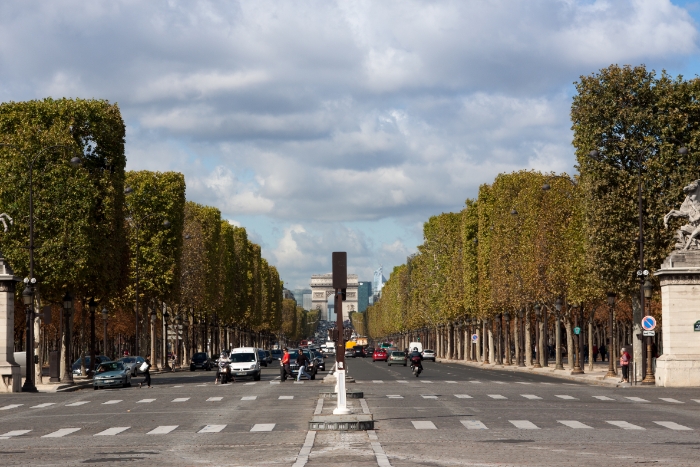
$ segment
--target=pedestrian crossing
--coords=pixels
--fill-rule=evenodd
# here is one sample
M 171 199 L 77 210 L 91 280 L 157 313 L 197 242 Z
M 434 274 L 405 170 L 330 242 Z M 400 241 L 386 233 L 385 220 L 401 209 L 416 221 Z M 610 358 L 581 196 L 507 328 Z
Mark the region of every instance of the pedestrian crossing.
M 479 398 L 479 396 L 461 393 L 463 394 L 442 395 L 434 394 L 411 394 L 406 396 L 398 394 L 394 394 L 386 395 L 387 398 L 394 399 L 402 399 L 405 397 L 420 397 L 424 399 L 431 399 L 435 400 L 448 397 L 450 398 L 469 399 Z M 518 396 L 528 400 L 549 402 L 561 400 L 572 401 L 583 401 L 590 396 L 582 397 L 575 397 L 571 395 L 559 394 L 553 395 L 554 399 L 550 399 L 534 394 L 519 394 Z M 611 401 L 641 403 L 650 403 L 650 400 L 637 397 L 620 397 L 616 398 L 600 395 L 592 395 L 591 398 L 601 401 Z M 486 394 L 481 397 L 486 397 L 495 400 L 509 400 L 509 397 L 501 394 Z M 658 398 L 658 400 L 672 404 L 685 404 L 681 400 L 670 398 Z
M 543 429 L 543 425 L 548 425 L 544 428 L 550 428 L 558 429 L 547 422 L 535 422 L 528 420 L 508 420 L 507 422 L 514 428 L 520 430 L 538 430 Z M 461 425 L 468 430 L 476 430 L 501 429 L 505 428 L 501 422 L 494 422 L 494 426 L 490 427 L 483 421 L 479 420 L 460 420 Z M 425 430 L 452 429 L 452 426 L 448 426 L 448 422 L 443 420 L 440 427 L 430 420 L 411 420 L 412 427 L 417 430 Z M 581 429 L 588 430 L 596 428 L 590 424 L 575 420 L 556 420 L 557 425 L 562 425 L 571 429 Z M 652 421 L 652 423 L 660 427 L 675 431 L 694 431 L 693 428 L 670 421 Z M 648 428 L 625 421 L 613 420 L 603 422 L 609 425 L 625 430 L 638 430 L 643 431 Z

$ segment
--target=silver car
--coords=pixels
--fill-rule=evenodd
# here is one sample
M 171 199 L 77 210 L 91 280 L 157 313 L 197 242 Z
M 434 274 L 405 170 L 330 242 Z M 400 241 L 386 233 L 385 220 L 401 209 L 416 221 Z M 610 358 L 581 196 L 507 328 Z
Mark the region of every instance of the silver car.
M 138 368 L 142 365 L 145 360 L 143 357 L 137 356 L 125 356 L 116 361 L 122 363 L 123 366 L 129 370 L 132 376 L 137 376 L 138 372 Z
M 118 362 L 108 362 L 100 364 L 95 373 L 93 380 L 93 389 L 97 390 L 101 388 L 106 388 L 118 386 L 125 387 L 131 387 L 131 376 L 130 371 Z
M 434 362 L 435 362 L 435 353 L 433 350 L 429 350 L 427 349 L 422 352 L 422 356 L 423 360 L 430 360 Z

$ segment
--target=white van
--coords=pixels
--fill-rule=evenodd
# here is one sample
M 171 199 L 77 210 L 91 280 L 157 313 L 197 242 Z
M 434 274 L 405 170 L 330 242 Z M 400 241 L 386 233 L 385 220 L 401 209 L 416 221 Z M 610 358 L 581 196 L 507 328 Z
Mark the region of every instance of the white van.
M 250 347 L 242 347 L 240 348 L 231 349 L 230 358 L 229 356 L 232 375 L 236 378 L 253 376 L 254 381 L 260 381 L 261 375 L 260 361 L 259 361 L 257 349 Z
M 418 350 L 418 352 L 422 353 L 423 351 L 423 347 L 421 342 L 410 342 L 408 348 L 409 353 L 415 350 L 413 349 L 415 348 L 419 349 Z

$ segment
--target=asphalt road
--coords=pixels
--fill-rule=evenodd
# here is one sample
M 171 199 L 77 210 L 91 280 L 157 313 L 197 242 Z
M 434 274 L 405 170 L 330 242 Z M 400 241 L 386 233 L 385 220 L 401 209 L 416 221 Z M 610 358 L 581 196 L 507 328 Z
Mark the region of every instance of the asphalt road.
M 308 422 L 315 413 L 330 413 L 336 402 L 319 402 L 319 390 L 329 388 L 319 380 L 279 383 L 277 366 L 264 370 L 262 382 L 242 381 L 223 386 L 214 384 L 214 372 L 180 372 L 153 376 L 154 389 L 129 388 L 54 394 L 0 394 L 0 458 L 6 466 L 103 465 L 192 466 L 196 465 L 375 466 L 527 465 L 627 466 L 646 464 L 699 467 L 700 427 L 700 391 L 687 389 L 598 387 L 548 377 L 429 362 L 420 378 L 413 377 L 408 367 L 388 365 L 368 359 L 348 359 L 349 373 L 358 381 L 351 386 L 364 392 L 365 400 L 349 400 L 354 411 L 371 411 L 376 421 L 375 431 L 354 433 L 308 432 Z

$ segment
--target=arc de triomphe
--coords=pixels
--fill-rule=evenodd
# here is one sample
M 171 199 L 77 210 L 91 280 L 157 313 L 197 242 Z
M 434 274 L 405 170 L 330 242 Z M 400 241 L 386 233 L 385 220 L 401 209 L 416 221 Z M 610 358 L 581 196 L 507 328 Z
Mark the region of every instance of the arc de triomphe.
M 332 272 L 325 274 L 316 274 L 311 276 L 311 280 L 310 287 L 312 291 L 312 308 L 321 310 L 321 319 L 328 320 L 328 298 L 334 294 L 334 290 L 332 286 Z M 348 274 L 347 278 L 346 301 L 343 302 L 343 320 L 349 319 L 349 313 L 358 310 L 358 276 L 355 274 Z

